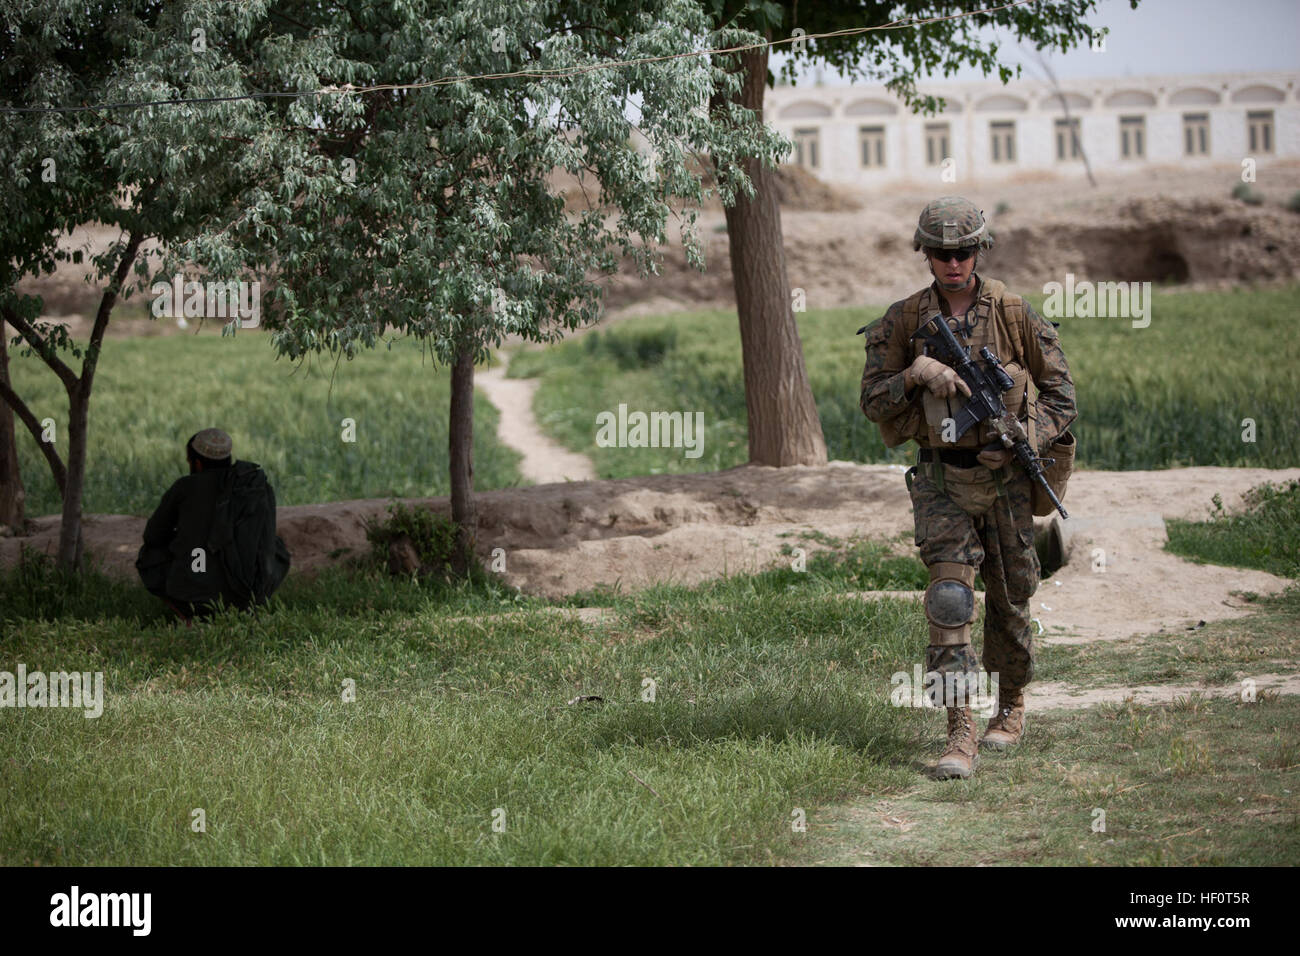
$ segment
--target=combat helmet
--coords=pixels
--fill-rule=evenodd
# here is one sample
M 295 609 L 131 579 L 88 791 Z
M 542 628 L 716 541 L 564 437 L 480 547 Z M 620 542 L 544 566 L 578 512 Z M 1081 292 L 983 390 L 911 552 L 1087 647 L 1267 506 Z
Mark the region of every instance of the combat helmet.
M 923 247 L 952 249 L 976 245 L 986 249 L 992 246 L 993 240 L 982 212 L 970 200 L 955 196 L 945 196 L 928 203 L 921 212 L 914 236 L 914 250 L 918 251 Z

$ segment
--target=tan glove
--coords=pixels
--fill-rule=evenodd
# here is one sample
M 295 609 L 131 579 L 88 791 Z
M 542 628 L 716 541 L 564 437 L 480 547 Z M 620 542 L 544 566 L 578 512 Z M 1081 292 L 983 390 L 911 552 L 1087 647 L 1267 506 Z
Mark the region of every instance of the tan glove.
M 933 357 L 922 355 L 917 357 L 906 371 L 907 386 L 921 385 L 927 388 L 937 397 L 946 398 L 953 396 L 959 391 L 967 397 L 971 396 L 969 388 L 955 371 Z

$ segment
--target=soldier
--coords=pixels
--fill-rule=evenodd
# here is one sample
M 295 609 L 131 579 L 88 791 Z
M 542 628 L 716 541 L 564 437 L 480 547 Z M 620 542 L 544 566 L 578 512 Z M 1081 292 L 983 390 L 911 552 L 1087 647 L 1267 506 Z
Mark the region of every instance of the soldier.
M 971 642 L 971 624 L 977 615 L 973 582 L 978 568 L 985 584 L 984 667 L 998 679 L 998 705 L 980 745 L 1000 751 L 1019 742 L 1025 727 L 1023 690 L 1033 677 L 1032 630 L 1029 602 L 1038 585 L 1040 568 L 1033 544 L 1033 481 L 981 423 L 956 440 L 952 420 L 970 390 L 952 368 L 925 354 L 924 338 L 911 338 L 919 326 L 939 311 L 978 363 L 980 347 L 988 346 L 1004 365 L 1014 384 L 1002 397 L 1009 411 L 1023 423 L 1032 447 L 1041 456 L 1055 444 L 1073 454 L 1073 438 L 1066 430 L 1076 416 L 1075 391 L 1055 328 L 1001 282 L 975 273 L 979 252 L 993 245 L 981 210 L 962 197 L 942 197 L 923 208 L 914 237 L 914 250 L 922 250 L 934 280 L 930 286 L 891 306 L 882 318 L 866 328 L 866 360 L 859 401 L 867 418 L 879 425 L 887 447 L 912 439 L 920 446 L 918 461 L 905 475 L 914 510 L 915 541 L 931 576 L 924 602 L 930 634 L 925 663 L 929 681 L 943 680 L 948 719 L 948 744 L 935 769 L 938 778 L 969 778 L 979 763 L 969 700 L 951 692 L 960 685 L 973 690 L 979 667 Z

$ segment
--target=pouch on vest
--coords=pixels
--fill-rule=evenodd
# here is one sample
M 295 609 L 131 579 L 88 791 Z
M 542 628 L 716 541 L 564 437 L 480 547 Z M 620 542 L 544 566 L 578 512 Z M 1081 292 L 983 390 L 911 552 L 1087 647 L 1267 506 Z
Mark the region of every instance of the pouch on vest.
M 1073 470 L 1076 448 L 1075 438 L 1068 429 L 1045 451 L 1044 457 L 1054 459 L 1052 464 L 1044 468 L 1045 478 L 1049 487 L 1063 503 L 1069 478 Z M 1055 507 L 1048 496 L 1037 482 L 1032 482 L 1032 507 L 1034 516 L 1044 516 L 1054 513 Z
M 882 421 L 877 423 L 883 442 L 887 448 L 896 447 L 915 437 L 924 431 L 923 423 L 920 411 L 912 406 L 890 421 Z

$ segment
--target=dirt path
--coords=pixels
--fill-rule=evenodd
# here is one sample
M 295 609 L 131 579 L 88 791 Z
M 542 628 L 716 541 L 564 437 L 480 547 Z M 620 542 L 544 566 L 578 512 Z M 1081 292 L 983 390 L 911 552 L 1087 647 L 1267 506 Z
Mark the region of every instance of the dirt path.
M 1193 696 L 1240 699 L 1243 689 L 1241 682 L 1215 686 L 1187 684 L 1170 684 L 1102 687 L 1082 689 L 1064 682 L 1034 682 L 1025 689 L 1027 708 L 1034 710 L 1071 710 L 1088 708 L 1104 703 L 1122 703 L 1130 698 L 1138 705 L 1170 704 L 1179 698 Z M 1267 692 L 1271 694 L 1300 694 L 1300 674 L 1269 674 L 1251 675 L 1257 696 Z
M 499 411 L 498 436 L 502 443 L 523 455 L 520 467 L 525 478 L 535 484 L 592 480 L 597 476 L 592 462 L 584 455 L 571 452 L 544 434 L 539 427 L 532 410 L 532 400 L 538 384 L 537 380 L 505 378 L 509 357 L 503 351 L 497 353 L 502 363 L 497 367 L 476 373 L 475 384 L 484 391 Z

